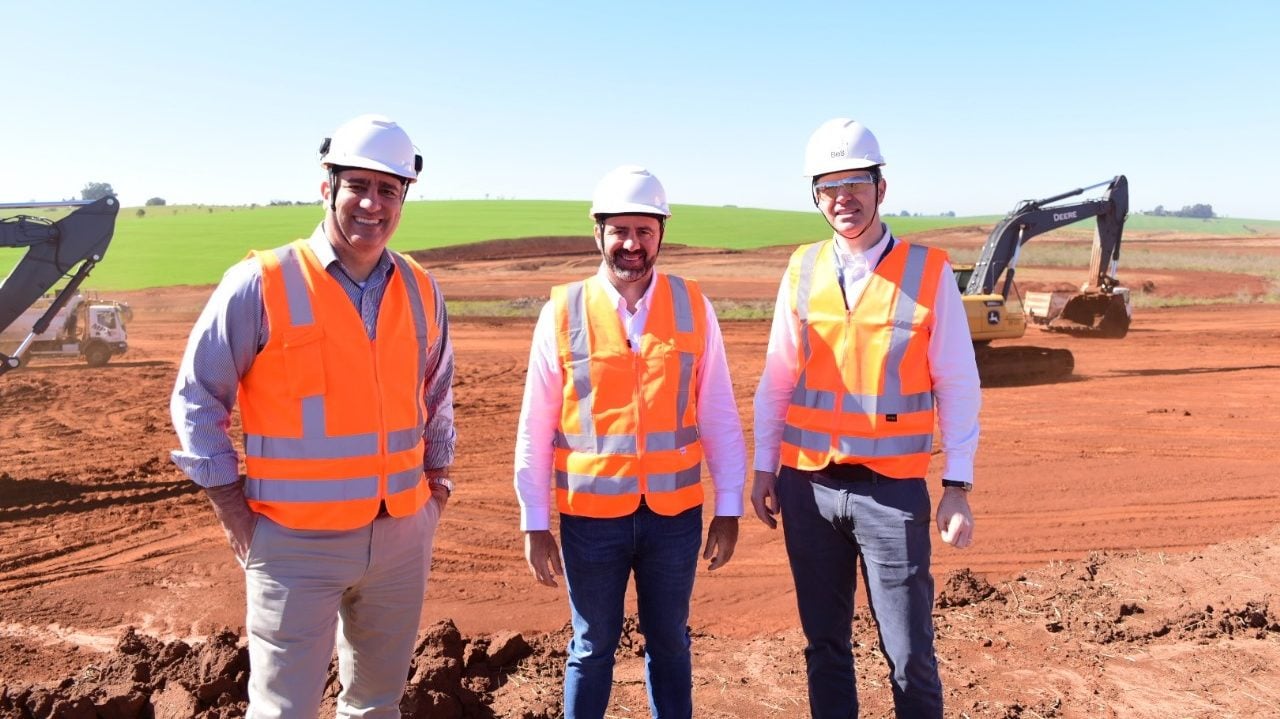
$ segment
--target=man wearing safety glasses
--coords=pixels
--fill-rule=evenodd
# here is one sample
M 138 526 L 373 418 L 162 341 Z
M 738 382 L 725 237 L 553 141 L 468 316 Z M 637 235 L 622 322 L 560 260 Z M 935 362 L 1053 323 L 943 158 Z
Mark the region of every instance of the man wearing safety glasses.
M 755 475 L 751 500 L 759 520 L 774 529 L 780 512 L 802 626 L 808 641 L 806 656 L 811 714 L 815 717 L 856 717 L 858 708 L 850 635 L 858 559 L 889 671 L 897 717 L 942 717 L 942 690 L 934 650 L 932 616 L 934 585 L 930 572 L 930 501 L 927 484 L 935 421 L 940 425 L 945 463 L 936 521 L 943 542 L 959 548 L 971 546 L 974 522 L 966 496 L 973 482 L 973 457 L 978 438 L 979 380 L 962 301 L 945 252 L 895 239 L 878 214 L 887 187 L 880 170 L 885 163 L 874 135 L 859 122 L 839 117 L 820 126 L 810 138 L 804 162 L 815 205 L 835 231 L 832 239 L 797 248 L 779 290 L 763 374 L 755 398 Z

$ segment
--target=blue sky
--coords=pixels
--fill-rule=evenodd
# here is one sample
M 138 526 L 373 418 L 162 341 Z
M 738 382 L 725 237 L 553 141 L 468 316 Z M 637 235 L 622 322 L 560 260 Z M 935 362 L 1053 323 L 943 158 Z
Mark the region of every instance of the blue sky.
M 76 2 L 8 4 L 0 56 L 9 89 L 0 119 L 0 203 L 74 197 L 87 181 L 110 182 L 128 206 L 158 195 L 173 203 L 241 204 L 316 198 L 321 177 L 316 162 L 318 141 L 344 120 L 367 111 L 392 115 L 410 132 L 427 165 L 413 198 L 587 199 L 598 177 L 620 163 L 644 164 L 663 180 L 673 203 L 810 209 L 801 160 L 808 134 L 827 118 L 858 118 L 878 135 L 887 161 L 887 212 L 1004 214 L 1020 199 L 1044 197 L 1125 173 L 1134 210 L 1208 202 L 1223 216 L 1280 219 L 1274 172 L 1280 165 L 1280 2 L 807 2 L 370 2 Z

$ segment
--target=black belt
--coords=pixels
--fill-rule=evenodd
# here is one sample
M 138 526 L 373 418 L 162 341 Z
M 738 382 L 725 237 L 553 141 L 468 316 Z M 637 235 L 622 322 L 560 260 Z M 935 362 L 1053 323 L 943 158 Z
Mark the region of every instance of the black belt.
M 832 463 L 817 472 L 833 479 L 848 482 L 876 482 L 883 476 L 878 474 L 865 465 L 861 464 Z

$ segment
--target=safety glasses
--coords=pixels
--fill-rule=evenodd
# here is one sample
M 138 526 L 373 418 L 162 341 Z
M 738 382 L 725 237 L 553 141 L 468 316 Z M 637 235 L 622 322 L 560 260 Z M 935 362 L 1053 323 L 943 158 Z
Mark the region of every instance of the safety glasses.
M 826 199 L 835 199 L 841 191 L 851 194 L 856 194 L 865 189 L 874 185 L 875 181 L 871 175 L 849 176 L 838 180 L 828 181 L 814 184 L 813 189 L 816 196 Z

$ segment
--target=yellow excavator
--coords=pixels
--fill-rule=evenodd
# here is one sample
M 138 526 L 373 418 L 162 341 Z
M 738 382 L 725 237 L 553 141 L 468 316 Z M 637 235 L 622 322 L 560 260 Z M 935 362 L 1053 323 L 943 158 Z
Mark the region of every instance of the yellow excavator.
M 975 265 L 954 264 L 954 272 L 961 291 L 983 385 L 1049 382 L 1063 379 L 1074 371 L 1074 358 L 1069 350 L 1043 347 L 991 345 L 993 341 L 1021 339 L 1031 323 L 1045 330 L 1081 336 L 1123 338 L 1131 322 L 1130 292 L 1115 279 L 1123 228 L 1128 210 L 1128 184 L 1123 174 L 1110 180 L 1043 199 L 1021 201 L 991 232 Z M 1022 245 L 1038 235 L 1093 217 L 1097 219 L 1088 278 L 1078 292 L 1030 292 L 1020 299 L 1014 284 L 1015 269 Z M 1064 204 L 1056 204 L 1102 186 L 1107 188 L 1102 198 Z

